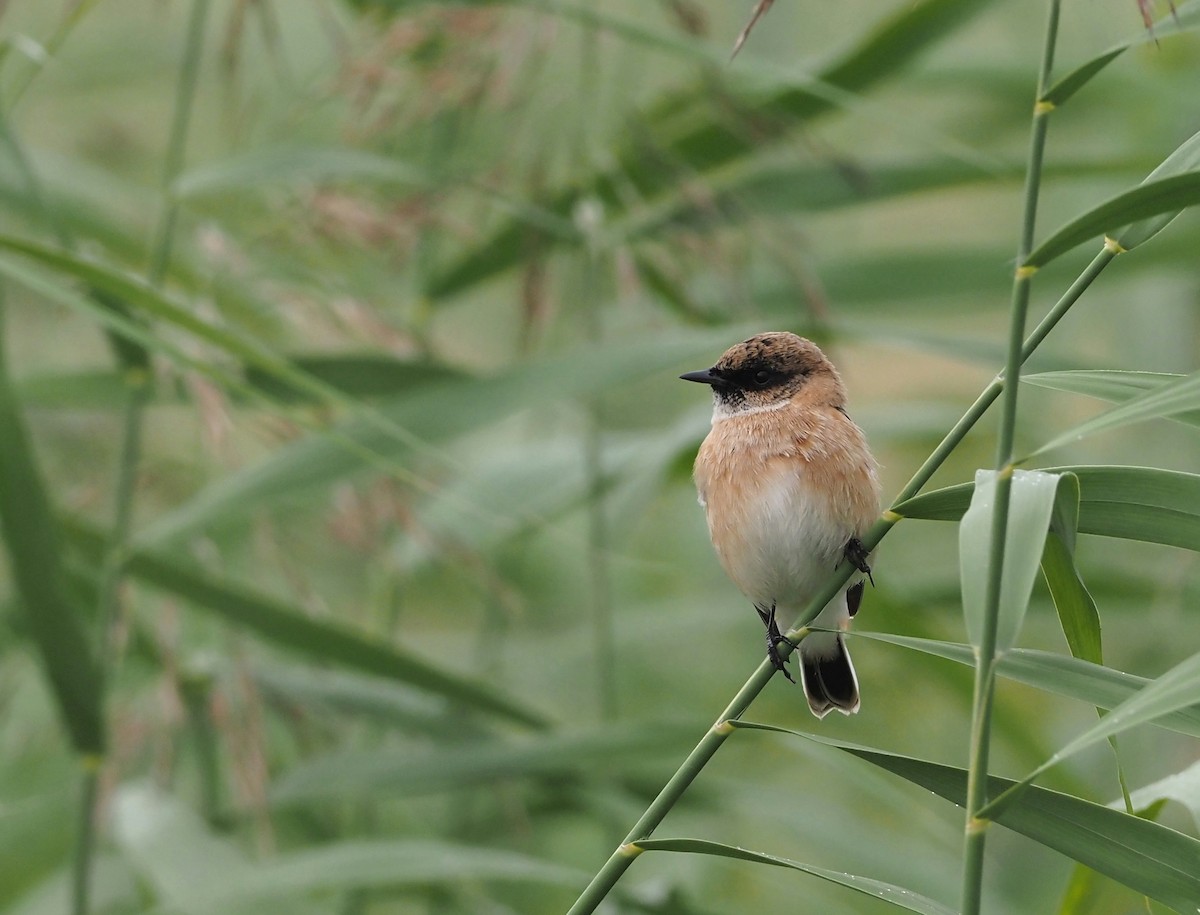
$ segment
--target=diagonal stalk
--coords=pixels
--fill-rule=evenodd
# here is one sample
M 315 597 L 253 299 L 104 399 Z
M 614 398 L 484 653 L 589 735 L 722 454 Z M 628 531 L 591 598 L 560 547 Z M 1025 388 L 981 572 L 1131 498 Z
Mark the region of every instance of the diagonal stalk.
M 998 439 L 996 465 L 998 475 L 993 512 L 983 628 L 977 649 L 966 808 L 961 912 L 965 915 L 976 915 L 980 911 L 987 822 L 977 814 L 986 803 L 990 745 L 991 715 L 995 684 L 996 640 L 1011 490 L 1013 446 L 1017 413 L 1019 384 L 1011 383 L 1005 385 Z M 1022 346 L 1034 269 L 1024 266 L 1032 249 L 1049 114 L 1054 107 L 1042 100 L 1049 84 L 1057 37 L 1061 0 L 1050 0 L 1044 45 L 1038 79 L 1037 98 L 1034 106 L 1025 185 L 1023 215 L 1012 294 L 1008 356 L 1005 376 L 1010 382 L 1019 380 Z

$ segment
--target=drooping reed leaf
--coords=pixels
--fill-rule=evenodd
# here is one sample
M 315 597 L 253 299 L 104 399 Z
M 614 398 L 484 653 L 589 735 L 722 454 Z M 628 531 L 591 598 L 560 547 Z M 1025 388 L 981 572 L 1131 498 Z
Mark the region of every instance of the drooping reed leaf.
M 522 740 L 479 740 L 466 745 L 441 744 L 427 754 L 395 749 L 341 752 L 311 756 L 282 775 L 274 784 L 271 798 L 276 807 L 290 807 L 338 799 L 412 795 L 457 790 L 469 785 L 493 785 L 498 779 L 547 778 L 558 782 L 577 774 L 598 773 L 608 776 L 627 767 L 643 767 L 646 761 L 677 755 L 705 726 L 697 722 L 641 722 L 592 727 L 584 731 L 549 733 Z
M 1079 244 L 1103 234 L 1110 235 L 1122 250 L 1131 250 L 1159 233 L 1183 210 L 1200 202 L 1200 131 L 1182 144 L 1156 168 L 1138 186 L 1115 196 L 1077 217 L 1059 229 L 1037 247 L 1024 262 L 1027 267 L 1042 267 Z
M 1014 648 L 1007 652 L 998 663 L 997 671 L 1000 675 L 1045 691 L 1075 699 L 1100 708 L 1112 708 L 1124 702 L 1152 681 L 1148 679 L 1076 658 L 1045 651 Z M 876 632 L 856 631 L 854 636 L 892 644 L 971 666 L 975 664 L 973 648 L 969 645 Z M 1185 707 L 1155 719 L 1150 724 L 1200 738 L 1200 701 L 1192 706 Z
M 502 694 L 494 685 L 478 681 L 444 670 L 399 647 L 335 623 L 311 618 L 299 609 L 245 587 L 222 581 L 196 568 L 141 548 L 130 552 L 124 569 L 129 576 L 183 598 L 195 609 L 214 614 L 277 645 L 367 674 L 398 680 L 430 692 L 527 725 L 542 726 L 546 722 L 538 712 Z M 99 566 L 105 542 L 102 533 L 79 519 L 66 519 L 63 524 L 68 540 L 87 561 Z
M 1111 63 L 1131 48 L 1151 42 L 1156 42 L 1161 38 L 1169 38 L 1200 26 L 1200 2 L 1192 1 L 1180 4 L 1151 28 L 1141 30 L 1134 37 L 1111 48 L 1077 66 L 1056 80 L 1042 96 L 1042 100 L 1058 106 L 1064 103 Z
M 1071 795 L 1032 786 L 996 815 L 997 822 L 1104 874 L 1149 897 L 1181 911 L 1189 910 L 1200 896 L 1200 841 L 1161 825 Z M 819 736 L 750 722 L 730 722 L 736 727 L 770 730 L 794 735 L 839 749 L 889 771 L 960 806 L 965 803 L 968 770 Z M 994 797 L 1017 784 L 1013 780 L 992 775 L 988 780 L 989 796 Z
M 87 754 L 103 754 L 106 741 L 99 671 L 95 653 L 78 611 L 72 606 L 63 590 L 64 572 L 59 529 L 19 403 L 8 376 L 7 361 L 0 350 L 0 526 L 22 616 L 40 656 L 42 666 L 75 750 Z M 0 349 L 6 344 L 0 335 Z
M 819 867 L 756 851 L 705 840 L 681 838 L 639 840 L 634 844 L 645 851 L 660 851 L 707 855 L 770 865 L 799 871 L 847 888 L 867 896 L 885 901 L 897 908 L 928 915 L 952 915 L 955 910 L 905 888 L 873 879 Z
M 1200 475 L 1148 467 L 1088 465 L 1049 467 L 1048 472 L 1068 472 L 1077 475 L 1080 483 L 1080 505 L 1079 532 L 1167 544 L 1200 551 Z M 896 507 L 895 511 L 903 517 L 955 521 L 961 518 L 970 502 L 973 484 L 968 483 L 933 491 L 913 498 Z

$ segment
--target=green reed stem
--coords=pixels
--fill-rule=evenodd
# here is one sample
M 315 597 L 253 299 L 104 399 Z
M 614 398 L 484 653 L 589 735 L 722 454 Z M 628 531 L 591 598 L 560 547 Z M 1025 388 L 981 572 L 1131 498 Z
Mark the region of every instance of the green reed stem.
M 1017 415 L 1019 384 L 1009 382 L 1004 389 L 996 457 L 997 481 L 993 513 L 983 629 L 977 649 L 967 791 L 961 912 L 965 915 L 978 915 L 981 905 L 987 821 L 977 815 L 987 801 L 992 708 L 995 682 L 996 642 L 1011 490 L 1013 448 Z M 1052 108 L 1041 101 L 1049 84 L 1057 38 L 1061 0 L 1050 0 L 1044 45 L 1038 79 L 1037 99 L 1034 108 L 1026 173 L 1023 215 L 1012 294 L 1006 380 L 1018 381 L 1033 270 L 1024 266 L 1033 245 L 1048 120 Z
M 144 413 L 151 394 L 151 376 L 146 366 L 130 364 L 124 366 L 127 397 L 123 417 L 123 430 L 115 483 L 113 532 L 102 564 L 98 592 L 99 658 L 102 688 L 113 661 L 110 640 L 112 625 L 117 612 L 125 558 L 131 532 L 137 475 L 140 462 Z M 174 111 L 165 157 L 162 185 L 163 205 L 151 246 L 148 279 L 153 286 L 160 286 L 165 278 L 174 241 L 178 210 L 171 188 L 181 170 L 197 86 L 209 0 L 194 0 L 186 33 L 184 55 L 176 91 Z M 95 822 L 100 759 L 86 766 L 83 778 L 79 837 L 73 862 L 72 889 L 72 915 L 87 915 L 90 908 L 90 879 L 95 843 Z
M 155 232 L 148 275 L 151 285 L 160 286 L 166 274 L 173 246 L 179 207 L 173 191 L 173 184 L 182 170 L 186 145 L 198 80 L 203 47 L 204 29 L 209 7 L 209 0 L 194 0 L 191 10 L 179 80 L 177 85 L 173 116 L 165 158 L 162 180 L 163 205 Z

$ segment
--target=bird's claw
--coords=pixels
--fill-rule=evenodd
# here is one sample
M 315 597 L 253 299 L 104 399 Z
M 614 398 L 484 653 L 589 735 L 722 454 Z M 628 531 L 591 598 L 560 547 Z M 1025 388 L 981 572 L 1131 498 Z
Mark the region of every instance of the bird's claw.
M 866 562 L 869 552 L 859 538 L 853 537 L 845 544 L 844 554 L 848 561 L 861 573 L 865 574 L 874 588 L 874 584 L 870 565 Z
M 786 668 L 785 659 L 780 656 L 777 646 L 780 641 L 787 644 L 794 650 L 799 646 L 780 632 L 777 624 L 774 604 L 769 611 L 758 610 L 767 628 L 766 636 L 767 648 L 767 656 L 775 669 L 783 673 L 787 680 L 793 683 L 797 682 Z

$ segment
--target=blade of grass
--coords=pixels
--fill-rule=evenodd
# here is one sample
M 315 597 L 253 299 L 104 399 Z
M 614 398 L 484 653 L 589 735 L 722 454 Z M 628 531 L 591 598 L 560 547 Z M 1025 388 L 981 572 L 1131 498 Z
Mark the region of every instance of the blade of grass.
M 1103 709 L 1112 709 L 1125 701 L 1153 681 L 1146 678 L 1122 672 L 1077 658 L 1031 649 L 1011 649 L 998 663 L 997 672 L 1004 677 L 1049 692 L 1078 700 Z M 855 631 L 852 636 L 888 643 L 971 666 L 975 664 L 973 648 L 969 645 L 883 633 Z M 1149 724 L 1200 738 L 1200 702 L 1154 719 Z
M 468 785 L 494 785 L 499 778 L 532 778 L 559 781 L 575 773 L 596 771 L 609 776 L 626 766 L 642 766 L 647 759 L 675 753 L 695 732 L 697 724 L 673 722 L 624 723 L 597 727 L 578 733 L 546 733 L 520 741 L 488 740 L 440 746 L 430 753 L 414 754 L 411 749 L 334 753 L 306 758 L 275 781 L 271 795 L 272 804 L 279 809 L 349 798 L 378 798 L 384 796 L 408 796 L 463 788 Z
M 1200 653 L 1185 660 L 1160 677 L 1153 680 L 1137 693 L 1113 709 L 1095 725 L 1064 746 L 1003 795 L 993 798 L 984 809 L 984 815 L 994 818 L 1014 801 L 1035 780 L 1058 763 L 1083 750 L 1138 725 L 1152 722 L 1156 719 L 1193 705 L 1200 690 Z
M 997 822 L 1090 867 L 1139 892 L 1180 911 L 1191 911 L 1200 895 L 1200 841 L 1153 822 L 1059 792 L 1033 786 L 997 815 Z M 967 801 L 968 772 L 964 769 L 810 734 L 740 721 L 736 726 L 786 733 L 845 751 L 961 806 Z M 994 797 L 1014 787 L 1015 781 L 990 775 L 987 794 Z
M 1041 267 L 1085 241 L 1106 233 L 1113 235 L 1112 244 L 1122 251 L 1131 250 L 1158 234 L 1183 210 L 1200 202 L 1200 131 L 1182 144 L 1143 180 L 1141 184 L 1108 200 L 1079 216 L 1056 231 L 1021 262 L 1028 268 Z
M 1131 371 L 1105 370 L 1076 370 L 1037 373 L 1023 376 L 1022 382 L 1053 390 L 1081 394 L 1114 403 L 1123 403 L 1152 390 L 1156 390 L 1186 377 L 1180 374 Z M 1195 426 L 1200 426 L 1200 411 L 1171 414 L 1165 418 Z
M 435 667 L 414 654 L 339 625 L 310 618 L 303 611 L 249 589 L 229 584 L 205 573 L 149 551 L 134 548 L 126 555 L 124 573 L 187 600 L 192 607 L 214 614 L 283 647 L 369 674 L 390 678 L 533 727 L 545 726 L 544 719 L 535 711 L 502 695 L 493 685 L 475 682 Z M 92 526 L 77 519 L 65 519 L 62 526 L 72 546 L 93 565 L 99 561 L 107 544 L 104 536 Z
M 291 852 L 257 863 L 252 869 L 227 882 L 220 890 L 218 905 L 252 906 L 256 901 L 305 894 L 339 892 L 368 888 L 394 891 L 402 887 L 455 886 L 468 874 L 471 880 L 538 883 L 578 886 L 586 876 L 579 871 L 513 851 L 445 842 L 417 840 L 345 840 Z
M 1200 475 L 1147 467 L 1088 465 L 1049 467 L 1048 472 L 1073 474 L 1078 477 L 1081 489 L 1079 532 L 1166 544 L 1193 550 L 1200 550 Z M 957 521 L 962 517 L 970 501 L 973 484 L 968 483 L 941 489 L 901 502 L 893 509 L 899 517 Z
M 1032 452 L 1030 458 L 1097 433 L 1123 427 L 1130 424 L 1154 418 L 1181 418 L 1200 410 L 1200 371 L 1169 382 L 1130 399 L 1118 406 L 1063 432 Z
M 599 200 L 615 220 L 626 208 L 628 198 L 622 189 L 631 186 L 640 200 L 652 200 L 680 190 L 677 172 L 658 167 L 660 161 L 677 162 L 691 174 L 704 174 L 761 151 L 765 145 L 785 135 L 795 122 L 807 122 L 836 108 L 824 93 L 805 88 L 791 88 L 776 92 L 755 105 L 757 130 L 752 135 L 735 132 L 725 125 L 727 118 L 710 115 L 711 92 L 706 88 L 669 98 L 646 114 L 646 123 L 665 124 L 662 155 L 649 163 L 640 142 L 617 153 L 617 165 L 572 183 L 572 188 L 551 195 L 547 208 L 567 221 L 576 201 L 591 196 Z M 818 83 L 851 93 L 860 92 L 894 74 L 928 46 L 944 37 L 987 6 L 987 0 L 920 0 L 901 9 L 817 74 Z M 528 247 L 528 227 L 516 222 L 502 226 L 475 248 L 455 260 L 431 280 L 424 292 L 434 300 L 449 298 L 491 278 L 520 261 Z M 672 122 L 686 125 L 672 135 L 669 126 Z
M 100 677 L 95 654 L 78 613 L 61 590 L 64 578 L 59 531 L 22 413 L 9 379 L 3 336 L 0 332 L 0 524 L 21 613 L 37 650 L 65 727 L 75 750 L 84 757 L 85 767 L 91 767 L 105 749 L 105 730 L 99 685 Z
M 1053 84 L 1041 97 L 1041 101 L 1061 106 L 1100 72 L 1129 49 L 1151 42 L 1158 43 L 1157 34 L 1162 33 L 1166 38 L 1200 27 L 1200 0 L 1191 0 L 1176 7 L 1170 16 L 1166 17 L 1149 29 L 1143 29 L 1132 38 L 1115 46 L 1079 65 L 1056 80 Z
M 677 838 L 679 839 L 642 840 L 633 844 L 639 851 L 660 851 L 706 855 L 748 861 L 796 870 L 850 889 L 867 896 L 888 902 L 894 907 L 927 915 L 953 915 L 954 910 L 910 890 L 873 879 L 835 871 L 747 849 L 699 839 Z

